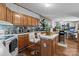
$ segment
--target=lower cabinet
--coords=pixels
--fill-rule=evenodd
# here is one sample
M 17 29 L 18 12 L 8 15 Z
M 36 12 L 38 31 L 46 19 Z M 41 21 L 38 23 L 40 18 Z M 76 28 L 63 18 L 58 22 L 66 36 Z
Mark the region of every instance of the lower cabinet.
M 41 56 L 51 56 L 51 40 L 47 40 L 43 39 L 42 41 L 41 39 Z
M 18 38 L 18 47 L 19 51 L 23 48 L 25 47 L 25 42 L 24 35 L 19 35 Z
M 24 34 L 22 35 L 18 35 L 18 46 L 19 52 L 24 50 L 26 47 L 30 45 L 29 36 L 29 34 Z
M 58 43 L 57 40 L 58 42 L 58 37 L 54 37 L 56 38 L 53 38 L 53 40 L 49 39 L 48 40 L 46 39 L 42 39 L 41 42 L 41 56 L 52 56 L 56 55 L 56 44 Z

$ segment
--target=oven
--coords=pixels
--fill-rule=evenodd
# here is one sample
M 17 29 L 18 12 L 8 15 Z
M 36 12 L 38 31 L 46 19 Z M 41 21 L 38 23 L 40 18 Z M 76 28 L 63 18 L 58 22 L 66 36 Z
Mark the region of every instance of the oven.
M 14 36 L 10 37 L 8 39 L 4 40 L 4 45 L 8 50 L 11 55 L 14 56 L 18 55 L 18 36 Z

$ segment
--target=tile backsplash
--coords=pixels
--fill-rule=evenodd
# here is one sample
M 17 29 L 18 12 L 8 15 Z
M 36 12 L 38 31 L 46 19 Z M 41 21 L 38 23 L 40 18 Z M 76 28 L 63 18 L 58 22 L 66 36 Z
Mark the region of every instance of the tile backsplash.
M 14 26 L 10 25 L 0 25 L 0 30 L 4 30 L 5 32 L 5 34 L 14 34 L 23 33 L 36 31 L 42 31 L 44 30 L 40 27 L 42 26 L 22 26 L 12 25 Z

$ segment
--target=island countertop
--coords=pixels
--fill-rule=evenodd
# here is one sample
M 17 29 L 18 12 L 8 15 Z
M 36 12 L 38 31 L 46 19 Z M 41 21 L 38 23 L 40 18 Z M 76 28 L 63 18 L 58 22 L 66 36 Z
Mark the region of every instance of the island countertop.
M 49 39 L 53 40 L 54 38 L 58 36 L 58 34 L 46 35 L 42 35 L 44 34 L 40 35 L 40 38 L 43 39 L 47 39 L 48 40 Z

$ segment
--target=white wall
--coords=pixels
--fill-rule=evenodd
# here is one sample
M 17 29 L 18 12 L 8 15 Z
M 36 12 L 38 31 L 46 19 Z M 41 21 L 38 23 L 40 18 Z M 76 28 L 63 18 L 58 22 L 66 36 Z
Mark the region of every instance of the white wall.
M 39 15 L 27 10 L 21 7 L 16 5 L 17 4 L 7 3 L 6 2 L 6 6 L 12 10 L 13 11 L 18 12 L 16 13 L 21 13 L 27 15 L 40 19 L 40 16 Z

